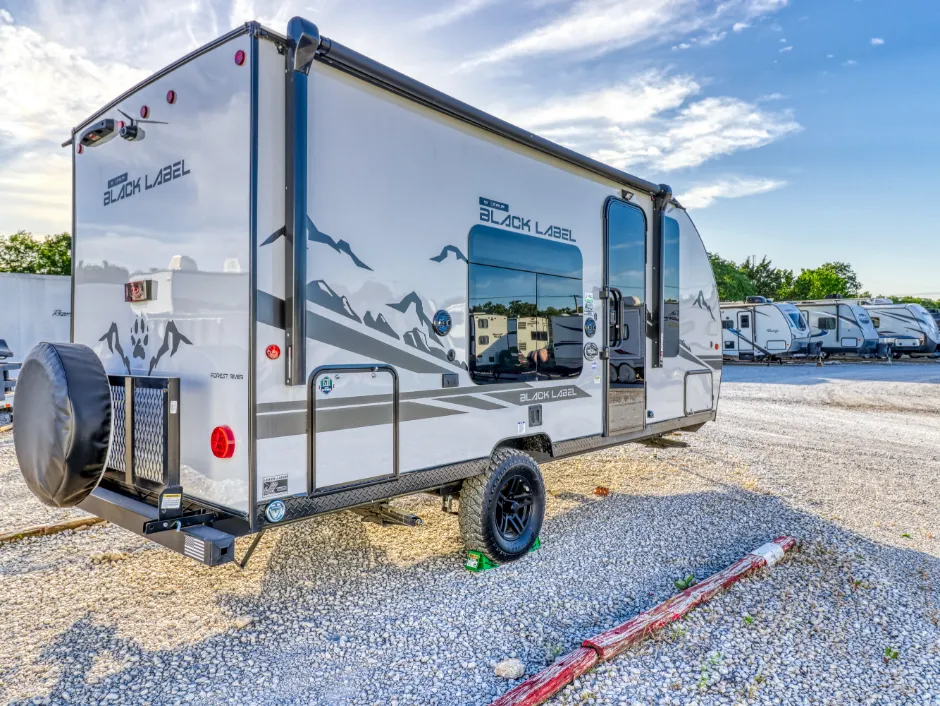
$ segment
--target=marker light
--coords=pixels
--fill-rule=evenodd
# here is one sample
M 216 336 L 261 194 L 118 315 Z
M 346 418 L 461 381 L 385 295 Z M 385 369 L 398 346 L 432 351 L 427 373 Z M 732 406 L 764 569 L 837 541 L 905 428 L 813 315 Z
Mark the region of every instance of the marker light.
M 122 121 L 118 121 L 118 123 L 117 125 L 119 130 L 125 127 L 125 123 L 122 119 Z
M 80 142 L 77 147 L 77 152 L 78 154 L 82 154 L 84 150 L 84 148 L 82 144 Z
M 140 115 L 141 119 L 145 119 L 148 118 L 149 114 L 149 108 L 147 105 L 143 105 L 140 109 Z
M 241 66 L 244 64 L 246 56 L 245 52 L 242 50 L 238 50 L 235 54 L 234 58 L 236 65 Z
M 176 101 L 177 95 L 174 90 L 169 90 L 166 95 L 166 99 L 169 104 L 174 104 Z
M 271 344 L 266 349 L 266 355 L 268 359 L 274 360 L 278 359 L 281 353 L 280 349 L 277 345 Z
M 210 440 L 210 444 L 213 455 L 218 458 L 223 459 L 231 458 L 235 450 L 235 439 L 233 431 L 230 427 L 223 425 L 213 429 Z

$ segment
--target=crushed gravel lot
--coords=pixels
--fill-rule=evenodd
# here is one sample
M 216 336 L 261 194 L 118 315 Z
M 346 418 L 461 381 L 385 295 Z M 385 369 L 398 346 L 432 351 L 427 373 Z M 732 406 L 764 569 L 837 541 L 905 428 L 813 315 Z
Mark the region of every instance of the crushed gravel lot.
M 633 445 L 542 466 L 550 496 L 541 549 L 519 562 L 477 575 L 464 571 L 456 518 L 439 512 L 439 500 L 424 495 L 396 503 L 426 519 L 424 528 L 379 528 L 347 512 L 313 520 L 266 534 L 246 571 L 230 565 L 211 570 L 110 525 L 0 545 L 0 701 L 7 703 L 138 704 L 485 704 L 515 684 L 493 674 L 497 661 L 516 656 L 532 674 L 584 639 L 675 594 L 674 581 L 689 574 L 704 577 L 775 536 L 792 533 L 803 541 L 800 550 L 777 567 L 747 579 L 658 636 L 580 679 L 550 704 L 940 704 L 940 364 L 930 364 L 726 367 L 718 422 L 680 437 L 688 448 Z M 0 434 L 0 531 L 74 515 L 52 512 L 30 497 L 15 467 L 11 433 Z M 593 493 L 598 485 L 611 489 L 606 497 Z

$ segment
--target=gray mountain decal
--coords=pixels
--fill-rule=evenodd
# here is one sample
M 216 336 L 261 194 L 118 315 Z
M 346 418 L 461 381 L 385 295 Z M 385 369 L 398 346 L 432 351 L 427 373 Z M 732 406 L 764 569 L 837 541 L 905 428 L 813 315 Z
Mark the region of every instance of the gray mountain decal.
M 434 331 L 432 323 L 425 313 L 423 308 L 423 304 L 416 292 L 412 292 L 396 304 L 388 304 L 386 305 L 402 313 L 406 313 L 413 304 L 414 306 L 416 315 L 426 330 L 429 339 L 441 346 L 441 342 Z
M 356 256 L 348 242 L 342 239 L 337 241 L 327 234 L 319 231 L 308 216 L 306 220 L 306 227 L 308 240 L 314 242 L 322 243 L 327 245 L 337 252 L 347 255 L 357 267 L 371 271 L 372 269 Z M 264 246 L 269 244 L 286 235 L 286 227 L 282 227 L 266 238 L 260 245 Z
M 308 301 L 316 304 L 354 320 L 358 323 L 363 322 L 360 318 L 352 309 L 346 297 L 339 295 L 322 280 L 315 280 L 307 284 L 306 292 Z
M 450 245 L 446 245 L 438 256 L 432 257 L 429 259 L 436 262 L 442 262 L 447 258 L 449 253 L 454 253 L 456 260 L 461 261 L 468 262 L 468 260 L 457 246 Z
M 372 313 L 367 311 L 364 317 L 363 323 L 367 326 L 394 338 L 396 339 L 400 339 L 399 335 L 394 331 L 381 313 L 377 317 L 373 318 Z
M 706 302 L 703 291 L 700 290 L 699 294 L 693 303 L 693 305 L 701 309 L 707 310 L 713 320 L 715 319 L 714 314 L 709 304 Z
M 447 363 L 452 363 L 447 358 L 446 353 L 440 348 L 429 346 L 426 340 L 426 334 L 416 327 L 407 332 L 403 336 L 403 341 L 408 345 L 437 358 Z

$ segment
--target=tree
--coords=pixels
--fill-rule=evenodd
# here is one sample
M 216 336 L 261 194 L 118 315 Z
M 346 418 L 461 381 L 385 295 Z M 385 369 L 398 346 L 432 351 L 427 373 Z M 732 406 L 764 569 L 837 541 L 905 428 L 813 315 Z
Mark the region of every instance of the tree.
M 780 269 L 773 267 L 771 261 L 765 256 L 758 264 L 755 259 L 749 258 L 739 266 L 739 271 L 754 283 L 756 294 L 774 299 L 780 298 L 780 294 L 791 287 L 794 279 L 792 271 Z
M 71 275 L 71 237 L 69 233 L 62 233 L 41 238 L 34 237 L 31 233 L 22 230 L 10 236 L 0 236 L 0 272 L 8 272 L 34 274 Z
M 839 294 L 843 296 L 850 296 L 846 279 L 840 275 L 831 263 L 815 269 L 803 269 L 800 274 L 793 282 L 789 289 L 781 293 L 781 298 L 794 300 L 813 299 L 821 299 L 830 294 Z
M 862 287 L 857 275 L 849 263 L 835 261 L 823 264 L 820 268 L 829 268 L 845 281 L 844 287 L 843 296 L 855 297 L 860 295 Z
M 718 254 L 708 253 L 718 288 L 719 300 L 724 301 L 742 301 L 745 297 L 758 293 L 755 284 L 746 274 L 742 273 L 734 262 L 721 258 Z

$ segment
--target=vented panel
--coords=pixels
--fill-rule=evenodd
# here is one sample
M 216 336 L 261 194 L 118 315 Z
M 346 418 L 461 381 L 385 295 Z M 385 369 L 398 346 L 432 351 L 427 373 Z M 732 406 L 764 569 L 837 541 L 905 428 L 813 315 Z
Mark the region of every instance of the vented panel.
M 179 381 L 175 378 L 120 376 L 109 376 L 112 398 L 112 436 L 108 470 L 120 475 L 124 482 L 152 489 L 156 487 L 179 484 Z M 132 391 L 132 420 L 128 416 L 128 390 Z M 132 450 L 128 449 L 128 438 L 133 438 Z M 127 473 L 130 466 L 132 473 Z

